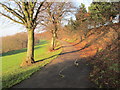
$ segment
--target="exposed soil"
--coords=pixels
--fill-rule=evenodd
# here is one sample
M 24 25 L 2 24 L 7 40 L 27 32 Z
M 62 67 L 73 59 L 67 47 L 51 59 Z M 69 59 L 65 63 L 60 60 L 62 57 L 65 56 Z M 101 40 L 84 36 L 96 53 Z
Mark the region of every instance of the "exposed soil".
M 80 54 L 81 50 L 80 50 L 73 45 L 63 41 L 61 41 L 63 45 L 62 48 L 63 48 L 63 52 L 59 55 L 57 59 L 54 60 L 46 66 L 39 71 L 34 74 L 28 79 L 27 79 L 16 85 L 11 88 L 91 88 L 96 86 L 89 80 L 89 74 L 91 69 L 90 66 L 88 66 L 85 59 L 81 59 L 80 56 Z

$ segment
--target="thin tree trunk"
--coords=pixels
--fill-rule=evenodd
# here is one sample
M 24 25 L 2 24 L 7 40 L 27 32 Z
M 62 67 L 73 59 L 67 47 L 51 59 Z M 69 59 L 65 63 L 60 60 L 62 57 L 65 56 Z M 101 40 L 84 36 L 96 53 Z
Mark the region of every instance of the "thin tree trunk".
M 34 59 L 34 30 L 30 29 L 28 29 L 28 37 L 27 50 L 27 57 L 25 61 L 23 61 L 23 64 L 22 62 L 21 66 L 25 66 L 30 65 L 35 62 Z
M 51 49 L 54 50 L 55 50 L 55 39 L 56 41 L 55 32 L 52 37 L 51 45 Z
M 109 24 L 113 24 L 112 19 L 113 21 L 113 17 L 111 15 L 109 22 Z
M 84 41 L 82 40 L 82 36 L 80 36 L 80 42 Z
M 118 23 L 120 23 L 120 13 L 118 19 L 119 20 Z
M 96 22 L 94 22 L 94 28 L 96 28 Z

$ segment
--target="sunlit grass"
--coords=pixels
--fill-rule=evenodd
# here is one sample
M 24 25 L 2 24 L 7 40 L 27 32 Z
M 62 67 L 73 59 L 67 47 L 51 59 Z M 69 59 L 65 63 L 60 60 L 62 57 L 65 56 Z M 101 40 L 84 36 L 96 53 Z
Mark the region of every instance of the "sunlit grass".
M 70 39 L 64 39 L 64 41 L 66 41 L 70 43 L 72 43 L 76 41 L 78 39 L 76 38 L 72 38 Z
M 7 88 L 12 86 L 29 77 L 31 77 L 29 76 L 35 72 L 35 71 L 40 70 L 40 68 L 44 66 L 50 62 L 52 60 L 58 56 L 58 55 L 61 51 L 61 49 L 59 50 L 57 50 L 53 52 L 49 52 L 48 49 L 49 49 L 48 47 L 50 43 L 45 41 L 41 41 L 41 43 L 40 44 L 35 46 L 35 61 L 44 60 L 39 62 L 38 62 L 33 65 L 26 67 L 22 68 L 24 67 L 20 67 L 20 65 L 25 58 L 26 54 L 26 50 L 22 49 L 24 50 L 20 50 L 25 52 L 19 52 L 18 54 L 18 51 L 15 55 L 15 53 L 14 54 L 10 54 L 10 51 L 8 55 L 7 54 L 3 54 L 2 61 L 2 78 L 3 88 Z M 12 51 L 11 53 L 12 53 L 17 51 Z M 52 56 L 54 57 L 51 57 Z

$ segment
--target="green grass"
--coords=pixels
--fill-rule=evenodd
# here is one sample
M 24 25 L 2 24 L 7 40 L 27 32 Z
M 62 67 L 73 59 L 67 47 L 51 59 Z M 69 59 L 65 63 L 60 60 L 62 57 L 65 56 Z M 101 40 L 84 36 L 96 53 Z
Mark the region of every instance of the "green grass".
M 3 54 L 2 59 L 2 80 L 3 88 L 8 88 L 20 82 L 25 79 L 30 77 L 32 74 L 38 70 L 42 69 L 40 68 L 42 67 L 49 63 L 55 58 L 56 58 L 61 51 L 62 51 L 61 49 L 59 50 L 53 51 L 55 52 L 50 52 L 48 51 L 48 47 L 50 43 L 43 40 L 40 44 L 35 46 L 35 61 L 40 61 L 30 66 L 26 67 L 20 67 L 21 62 L 22 64 L 23 59 L 25 59 L 26 53 L 26 49 L 19 50 L 13 51 L 6 53 Z
M 72 43 L 76 41 L 78 39 L 74 38 L 72 39 L 65 39 L 65 41 L 68 41 L 66 42 Z

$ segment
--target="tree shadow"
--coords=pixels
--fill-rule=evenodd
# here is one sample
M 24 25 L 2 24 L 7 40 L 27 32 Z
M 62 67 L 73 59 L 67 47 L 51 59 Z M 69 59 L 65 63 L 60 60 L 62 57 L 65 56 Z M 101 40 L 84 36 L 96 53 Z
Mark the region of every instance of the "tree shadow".
M 64 55 L 65 54 L 78 52 L 90 46 L 91 45 L 86 45 L 86 46 L 78 50 L 76 50 L 68 52 L 61 53 L 58 55 Z
M 81 41 L 79 41 L 79 42 L 73 45 L 74 46 L 75 46 L 81 43 Z
M 55 54 L 57 55 L 50 56 L 50 57 L 39 60 L 35 61 L 35 63 L 46 60 L 54 57 L 60 54 Z
M 1 54 L 1 56 L 6 56 L 16 54 L 20 53 L 27 52 L 27 48 L 23 48 L 25 49 L 15 50 L 11 51 Z M 37 47 L 34 47 L 35 50 L 43 47 L 44 46 L 38 46 L 37 45 L 43 45 L 49 43 L 46 41 L 41 41 L 40 43 L 35 46 L 37 46 Z
M 44 60 L 52 58 L 58 55 L 61 55 L 59 56 L 67 54 L 72 53 L 78 52 L 90 46 L 88 45 L 86 45 L 86 46 L 78 50 L 71 51 L 69 52 L 65 52 L 51 56 L 47 58 L 46 58 L 36 61 L 36 63 L 41 61 L 45 61 Z M 59 48 L 64 48 L 64 46 L 63 46 Z
M 2 56 L 6 56 L 16 54 L 20 53 L 27 52 L 27 48 L 19 50 L 16 50 L 10 51 L 2 54 Z M 38 47 L 33 48 L 35 49 L 35 50 L 40 48 L 44 46 L 40 46 Z
M 98 39 L 95 39 L 90 42 L 91 43 L 86 44 L 83 48 L 76 50 L 67 52 L 63 52 L 59 54 L 54 55 L 47 58 L 46 58 L 36 61 L 36 63 L 42 61 L 52 58 L 59 55 L 59 56 L 67 54 L 72 53 L 78 52 L 85 49 L 86 48 L 90 47 L 92 44 L 92 43 L 96 41 Z M 81 43 L 82 42 L 79 42 L 73 45 L 63 46 L 62 46 L 56 49 L 57 50 L 63 48 L 74 46 Z M 100 34 L 99 38 L 105 35 L 105 33 L 101 35 Z M 97 55 L 98 52 L 98 47 L 96 53 Z M 85 40 L 85 39 L 84 38 L 84 40 Z

